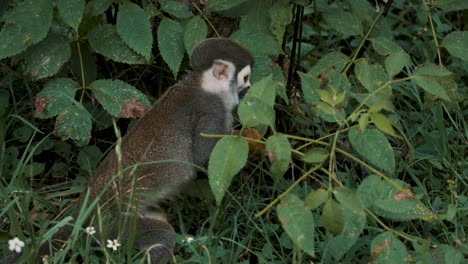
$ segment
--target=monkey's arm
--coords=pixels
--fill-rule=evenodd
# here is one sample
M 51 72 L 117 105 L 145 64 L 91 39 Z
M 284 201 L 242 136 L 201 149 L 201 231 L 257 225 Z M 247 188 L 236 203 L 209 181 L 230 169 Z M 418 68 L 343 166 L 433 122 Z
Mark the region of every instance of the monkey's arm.
M 226 116 L 222 113 L 212 113 L 210 114 L 204 114 L 200 116 L 196 119 L 196 123 L 194 128 L 193 137 L 193 143 L 192 150 L 193 160 L 195 164 L 203 166 L 207 164 L 212 150 L 218 140 L 217 138 L 210 138 L 202 137 L 199 133 L 214 134 L 224 134 L 229 133 L 227 126 Z

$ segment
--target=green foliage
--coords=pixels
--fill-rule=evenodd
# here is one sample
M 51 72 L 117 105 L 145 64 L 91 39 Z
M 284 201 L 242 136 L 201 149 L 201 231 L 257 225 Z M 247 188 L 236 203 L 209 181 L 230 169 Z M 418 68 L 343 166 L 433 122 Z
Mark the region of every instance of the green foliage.
M 131 242 L 115 252 L 106 248 L 106 240 L 85 234 L 83 223 L 92 208 L 83 207 L 75 220 L 70 215 L 77 205 L 73 200 L 84 190 L 100 159 L 115 140 L 111 126 L 114 118 L 142 116 L 152 101 L 189 67 L 187 59 L 195 45 L 207 37 L 228 36 L 250 50 L 256 61 L 251 78 L 252 86 L 240 102 L 237 111 L 239 129 L 254 128 L 260 133 L 256 137 L 208 135 L 221 138 L 211 154 L 207 178 L 195 183 L 185 196 L 170 206 L 168 217 L 178 233 L 176 262 L 212 263 L 462 263 L 468 252 L 466 237 L 468 213 L 466 154 L 467 130 L 467 40 L 466 28 L 467 0 L 411 1 L 368 1 L 364 0 L 324 1 L 285 0 L 265 1 L 212 0 L 206 1 L 19 0 L 6 2 L 0 12 L 0 262 L 7 263 L 8 241 L 15 236 L 26 242 L 18 261 L 28 261 L 37 254 L 37 246 L 43 242 L 52 242 L 54 234 L 64 226 L 72 226 L 71 236 L 63 251 L 53 252 L 55 263 L 75 262 L 138 263 L 146 261 L 146 252 L 135 252 Z M 109 213 L 102 211 L 95 219 L 99 233 L 106 228 Z M 182 242 L 188 233 L 196 237 L 192 243 Z M 128 122 L 121 120 L 117 123 L 124 128 Z

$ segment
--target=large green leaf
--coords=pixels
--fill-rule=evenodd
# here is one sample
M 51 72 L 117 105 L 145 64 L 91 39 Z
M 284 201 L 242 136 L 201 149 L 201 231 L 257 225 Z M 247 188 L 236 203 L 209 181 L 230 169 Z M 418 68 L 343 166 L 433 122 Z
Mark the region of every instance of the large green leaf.
M 369 63 L 366 59 L 360 59 L 355 62 L 355 72 L 356 76 L 363 86 L 370 92 L 374 91 L 388 81 L 388 77 L 381 65 L 377 64 L 371 65 Z
M 371 244 L 370 253 L 372 256 L 372 263 L 377 264 L 393 264 L 404 263 L 406 258 L 408 257 L 408 253 L 406 247 L 392 232 L 388 231 L 377 236 L 372 240 Z
M 228 188 L 234 175 L 237 174 L 247 161 L 248 153 L 248 143 L 243 137 L 231 136 L 226 136 L 217 142 L 210 156 L 208 167 L 208 173 L 209 183 L 218 204 L 219 204 Z
M 419 67 L 413 72 L 413 76 L 416 83 L 419 86 L 429 93 L 448 101 L 451 101 L 446 89 L 446 86 L 442 85 L 442 81 L 447 78 L 451 77 L 452 73 L 442 66 L 440 66 L 430 63 L 423 65 Z
M 386 71 L 389 76 L 393 76 L 399 73 L 405 66 L 409 64 L 410 60 L 410 59 L 409 55 L 404 51 L 403 50 L 396 52 L 392 53 L 387 57 L 385 59 L 385 67 Z
M 311 256 L 315 255 L 314 243 L 315 235 L 315 225 L 313 215 L 305 206 L 304 202 L 300 198 L 293 194 L 289 194 L 283 198 L 277 208 L 278 212 L 278 216 L 281 223 L 288 236 L 293 240 L 294 244 Z
M 29 46 L 39 42 L 46 36 L 52 23 L 52 18 L 53 6 L 51 0 L 26 0 L 19 3 L 14 9 L 9 12 L 5 13 L 2 19 L 5 22 L 0 33 L 0 60 L 7 57 L 15 55 L 25 50 Z
M 102 24 L 90 30 L 88 34 L 88 38 L 90 46 L 97 52 L 115 61 L 120 62 L 131 64 L 142 64 L 146 62 L 144 57 L 133 50 L 124 43 L 117 33 L 116 29 L 114 25 L 106 24 Z M 110 42 L 113 45 L 109 45 Z
M 435 3 L 436 6 L 446 11 L 459 11 L 463 10 L 468 9 L 468 1 L 464 0 L 437 0 Z
M 52 33 L 50 33 L 45 39 L 28 49 L 25 54 L 25 59 L 27 67 L 26 71 L 36 80 L 55 75 L 60 69 L 69 59 L 71 55 L 69 40 L 62 36 Z
M 357 241 L 364 228 L 366 223 L 366 215 L 364 209 L 363 209 L 361 200 L 352 192 L 344 187 L 339 187 L 333 190 L 333 193 L 341 208 L 337 210 L 342 211 L 343 215 L 344 224 L 342 232 L 336 236 L 328 235 L 327 249 L 331 251 L 335 260 L 339 260 Z
M 168 18 L 163 18 L 160 23 L 158 30 L 158 44 L 161 55 L 164 60 L 168 65 L 176 78 L 177 76 L 180 65 L 184 56 L 185 52 L 183 38 L 183 29 L 179 22 L 172 20 Z
M 332 199 L 328 199 L 325 203 L 323 208 L 322 215 L 322 224 L 325 229 L 329 232 L 335 235 L 339 234 L 343 231 L 344 225 L 344 218 L 342 209 L 336 201 Z
M 443 40 L 441 44 L 441 46 L 446 48 L 450 53 L 450 54 L 459 58 L 465 61 L 468 61 L 468 31 L 455 31 L 446 36 Z M 468 1 L 465 1 L 465 3 L 468 3 Z
M 230 9 L 239 5 L 248 0 L 209 0 L 206 7 L 209 10 L 216 12 L 219 11 L 224 11 Z
M 91 15 L 92 16 L 96 16 L 103 13 L 104 12 L 110 7 L 113 1 L 114 0 L 90 0 L 86 5 L 85 9 L 87 14 Z
M 79 146 L 84 146 L 88 144 L 91 137 L 92 122 L 89 113 L 82 107 L 81 108 L 74 104 L 68 106 L 59 113 L 56 120 L 55 127 L 55 134 L 63 140 L 73 139 Z
M 85 5 L 85 1 L 83 0 L 56 0 L 57 7 L 60 15 L 66 24 L 71 27 L 76 31 L 78 31 L 78 27 L 82 19 L 84 11 Z
M 292 158 L 291 151 L 291 147 L 287 137 L 284 134 L 278 133 L 271 136 L 267 139 L 266 144 L 266 149 L 271 156 L 271 165 L 270 170 L 273 176 L 277 178 L 282 177 L 284 173 L 288 170 Z
M 387 56 L 394 53 L 403 51 L 403 49 L 393 40 L 387 37 L 383 36 L 377 36 L 379 37 L 371 38 L 370 40 L 374 49 L 377 50 L 375 51 L 381 55 L 386 56 Z
M 150 21 L 144 10 L 136 4 L 129 2 L 125 2 L 120 7 L 117 17 L 117 23 L 116 25 L 117 33 L 128 46 L 149 61 L 153 42 L 153 39 Z
M 199 43 L 206 38 L 208 30 L 207 26 L 203 19 L 199 16 L 196 16 L 192 18 L 186 23 L 184 30 L 184 45 L 186 50 L 189 55 L 192 51 L 195 46 Z
M 332 52 L 328 53 L 324 56 L 310 69 L 308 73 L 317 78 L 322 74 L 326 74 L 330 69 L 333 69 L 337 72 L 341 72 L 349 61 L 349 57 L 344 54 L 339 52 Z
M 164 1 L 160 0 L 161 10 L 173 16 L 178 18 L 183 19 L 191 18 L 194 15 L 190 11 L 187 4 L 181 2 L 171 1 L 164 0 Z
M 327 191 L 323 189 L 318 189 L 308 194 L 305 203 L 305 207 L 310 210 L 313 210 L 317 208 L 323 204 L 328 200 L 329 200 L 329 195 Z
M 329 26 L 345 36 L 356 35 L 363 35 L 363 28 L 361 23 L 357 17 L 350 13 L 341 9 L 333 9 L 328 12 L 324 14 L 325 21 L 327 22 Z
M 144 115 L 150 103 L 146 96 L 134 87 L 120 80 L 97 80 L 92 83 L 89 86 L 94 93 L 95 97 L 101 104 L 105 110 L 115 117 L 140 117 Z
M 269 10 L 269 15 L 271 19 L 270 22 L 270 29 L 276 38 L 278 43 L 283 43 L 283 36 L 287 27 L 287 25 L 291 23 L 292 19 L 292 5 L 290 5 L 289 0 L 281 0 L 274 3 Z
M 73 80 L 66 78 L 60 78 L 58 79 L 54 79 L 46 83 L 43 90 L 36 95 L 35 106 L 35 116 L 39 118 L 49 118 L 58 115 L 62 110 L 67 108 L 74 103 L 74 98 L 77 87 L 78 89 L 78 84 Z
M 393 175 L 395 171 L 395 157 L 391 146 L 388 140 L 383 133 L 376 129 L 367 129 L 363 131 L 359 131 L 355 128 L 352 128 L 348 133 L 349 139 L 354 149 L 372 164 L 383 170 L 390 175 Z
M 276 96 L 275 83 L 270 75 L 255 83 L 252 86 L 240 102 L 238 109 L 239 119 L 244 126 L 253 127 L 260 125 L 267 125 L 272 127 L 274 126 L 275 112 L 273 108 Z

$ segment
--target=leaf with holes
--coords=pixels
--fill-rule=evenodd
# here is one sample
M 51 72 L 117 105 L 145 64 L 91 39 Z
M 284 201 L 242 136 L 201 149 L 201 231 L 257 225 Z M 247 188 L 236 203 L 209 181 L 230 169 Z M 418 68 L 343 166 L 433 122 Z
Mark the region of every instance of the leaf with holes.
M 313 215 L 305 206 L 304 202 L 300 198 L 293 194 L 287 194 L 281 201 L 277 208 L 278 212 L 278 217 L 284 229 L 290 238 L 293 240 L 294 244 L 303 250 L 312 257 L 315 255 L 314 245 L 315 233 L 315 225 Z
M 150 104 L 150 103 L 144 94 L 131 85 L 119 80 L 97 80 L 89 85 L 90 89 L 93 91 L 96 98 L 106 111 L 107 111 L 112 115 L 116 117 L 123 117 L 130 118 L 143 116 Z
M 208 177 L 210 186 L 218 205 L 219 204 L 228 188 L 234 175 L 237 174 L 247 161 L 248 153 L 248 143 L 243 137 L 231 136 L 226 136 L 217 142 L 210 156 L 208 167 Z

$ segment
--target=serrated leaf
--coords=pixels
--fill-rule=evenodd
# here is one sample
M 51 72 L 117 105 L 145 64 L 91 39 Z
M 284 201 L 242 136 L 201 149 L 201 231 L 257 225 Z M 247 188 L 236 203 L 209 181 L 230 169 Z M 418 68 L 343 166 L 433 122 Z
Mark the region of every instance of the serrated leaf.
M 292 155 L 291 151 L 291 147 L 287 137 L 284 134 L 278 133 L 271 136 L 267 139 L 266 144 L 266 149 L 273 157 L 272 164 L 270 170 L 273 176 L 277 178 L 281 177 L 288 170 Z
M 330 250 L 335 260 L 339 260 L 357 241 L 364 228 L 366 221 L 366 216 L 360 200 L 354 193 L 344 187 L 339 187 L 333 190 L 333 194 L 339 203 L 339 209 L 343 215 L 344 226 L 342 232 L 336 236 L 328 235 L 327 250 Z
M 416 69 L 413 73 L 413 77 L 417 85 L 424 89 L 426 91 L 447 101 L 451 101 L 445 88 L 440 82 L 442 78 L 440 77 L 449 77 L 452 73 L 446 69 L 442 66 L 438 66 L 433 64 L 426 64 Z
M 63 109 L 65 109 L 74 102 L 74 98 L 76 90 L 79 86 L 76 82 L 70 79 L 66 78 L 60 78 L 58 79 L 54 79 L 46 83 L 43 90 L 36 95 L 35 108 L 35 117 L 42 118 L 49 118 L 59 114 Z
M 248 0 L 209 0 L 206 7 L 207 9 L 215 12 L 228 10 L 241 4 Z
M 332 52 L 328 53 L 324 56 L 310 69 L 308 73 L 313 76 L 318 77 L 322 74 L 324 73 L 326 74 L 329 70 L 333 69 L 337 72 L 341 72 L 349 61 L 349 57 L 344 54 L 339 52 Z
M 32 76 L 32 79 L 36 80 L 55 75 L 65 63 L 69 60 L 71 53 L 69 42 L 65 37 L 52 33 L 50 33 L 46 38 L 26 51 L 25 56 L 26 66 L 27 64 L 26 72 Z
M 456 11 L 461 10 L 468 9 L 468 2 L 464 0 L 437 0 L 435 3 L 436 6 L 446 11 Z
M 117 17 L 116 29 L 118 34 L 125 43 L 132 49 L 149 61 L 151 55 L 151 51 L 153 43 L 153 39 L 150 21 L 144 10 L 136 4 L 129 2 L 124 2 L 120 7 Z
M 255 57 L 265 55 L 278 54 L 282 53 L 280 46 L 277 41 L 274 35 L 268 31 L 264 32 L 260 31 L 254 32 L 247 30 L 238 30 L 230 36 L 231 39 L 243 44 L 241 45 L 249 50 Z M 258 45 L 258 43 L 262 43 L 262 45 Z
M 401 50 L 401 51 L 390 54 L 385 60 L 385 69 L 389 76 L 393 76 L 397 74 L 410 62 L 410 58 L 408 54 L 405 51 Z
M 180 65 L 184 56 L 185 52 L 183 40 L 183 29 L 181 25 L 176 21 L 167 18 L 163 18 L 160 23 L 158 30 L 158 44 L 161 55 L 164 60 L 168 65 L 176 78 L 179 70 Z
M 370 119 L 379 130 L 391 136 L 398 138 L 400 138 L 400 136 L 394 131 L 393 126 L 388 118 L 384 115 L 380 113 L 375 112 L 370 114 Z
M 329 154 L 329 152 L 327 149 L 321 148 L 312 148 L 305 153 L 303 158 L 304 162 L 311 163 L 320 163 L 324 161 L 328 158 Z
M 56 4 L 60 15 L 66 24 L 71 27 L 76 31 L 78 31 L 78 27 L 81 22 L 83 16 L 85 5 L 85 1 L 83 0 L 56 0 Z
M 357 17 L 350 13 L 346 11 L 339 9 L 334 9 L 329 12 L 325 13 L 324 16 L 325 20 L 331 28 L 335 29 L 338 32 L 346 36 L 355 35 L 363 35 L 363 28 L 361 23 Z
M 96 98 L 106 111 L 107 111 L 112 115 L 116 117 L 140 117 L 144 115 L 150 103 L 146 96 L 134 87 L 120 80 L 97 80 L 89 85 L 90 89 L 93 91 Z
M 376 51 L 378 53 L 381 55 L 386 56 L 395 53 L 403 51 L 403 49 L 393 40 L 383 36 L 378 36 L 380 37 L 372 38 L 370 40 L 371 42 L 373 47 Z
M 291 23 L 292 19 L 292 6 L 290 5 L 288 0 L 280 0 L 282 1 L 277 1 L 273 4 L 269 10 L 270 22 L 270 29 L 276 38 L 278 43 L 283 43 L 283 38 L 287 25 Z
M 356 128 L 352 128 L 348 133 L 349 139 L 354 149 L 373 165 L 383 170 L 390 175 L 393 175 L 395 171 L 395 157 L 391 146 L 387 138 L 379 130 L 375 129 L 366 129 L 365 131 L 359 132 Z
M 113 1 L 114 0 L 90 0 L 86 5 L 85 9 L 87 14 L 88 14 L 91 16 L 96 16 L 103 13 L 104 12 L 110 7 Z
M 371 66 L 366 59 L 360 59 L 355 62 L 355 72 L 356 76 L 363 86 L 370 92 L 374 91 L 388 81 L 388 77 L 381 65 L 376 64 Z
M 203 19 L 199 16 L 195 16 L 189 20 L 185 26 L 184 31 L 184 43 L 185 49 L 187 52 L 187 54 L 191 54 L 192 51 L 195 46 L 199 43 L 206 38 L 207 34 L 208 31 L 207 26 Z
M 305 203 L 306 209 L 313 210 L 317 208 L 326 202 L 329 198 L 328 192 L 326 190 L 322 189 L 317 189 L 309 194 L 306 199 Z
M 218 141 L 211 153 L 208 166 L 208 173 L 209 183 L 218 205 L 219 204 L 228 188 L 234 175 L 237 174 L 247 161 L 248 153 L 248 143 L 243 137 L 231 136 L 226 136 Z
M 88 144 L 91 136 L 92 122 L 89 114 L 83 107 L 79 107 L 73 104 L 69 105 L 58 114 L 55 125 L 55 132 L 57 136 L 64 140 L 72 139 L 76 144 L 80 146 L 84 146 Z
M 371 255 L 372 263 L 378 264 L 397 263 L 402 263 L 408 257 L 408 253 L 404 244 L 391 232 L 387 231 L 375 237 L 372 241 L 370 250 Z
M 12 10 L 4 14 L 2 19 L 4 22 L 3 26 L 0 32 L 0 60 L 20 53 L 28 47 L 41 41 L 47 34 L 52 22 L 52 18 L 53 6 L 51 0 L 26 0 L 21 2 Z
M 443 40 L 441 44 L 441 46 L 446 48 L 449 52 L 452 55 L 461 59 L 465 61 L 468 61 L 468 31 L 456 31 L 447 35 Z
M 315 235 L 315 225 L 312 213 L 305 207 L 304 203 L 300 198 L 293 194 L 289 194 L 283 198 L 277 208 L 278 212 L 278 216 L 283 228 L 291 239 L 293 240 L 294 244 L 303 250 L 312 257 L 315 255 L 314 243 Z
M 108 24 L 103 24 L 91 29 L 88 33 L 88 37 L 89 43 L 93 50 L 108 58 L 118 62 L 121 62 L 131 64 L 142 64 L 146 62 L 144 57 L 131 49 L 124 43 L 117 33 L 115 26 Z M 110 42 L 113 45 L 109 45 Z
M 168 13 L 173 16 L 182 19 L 186 19 L 191 17 L 194 15 L 190 11 L 188 7 L 185 3 L 172 1 L 160 1 L 161 5 L 161 10 Z
M 326 230 L 335 235 L 336 235 L 342 232 L 344 227 L 344 221 L 342 209 L 335 200 L 331 199 L 328 199 L 325 203 L 323 208 L 322 215 L 322 224 Z

